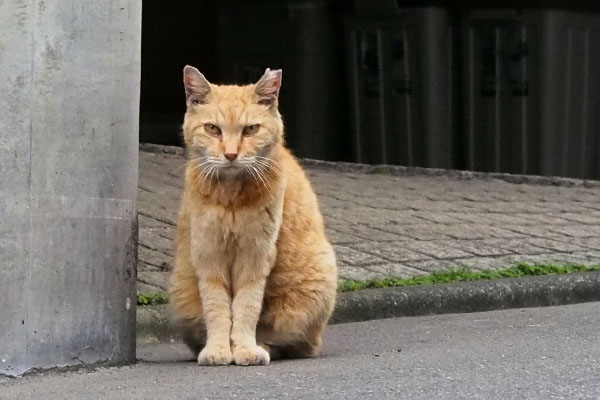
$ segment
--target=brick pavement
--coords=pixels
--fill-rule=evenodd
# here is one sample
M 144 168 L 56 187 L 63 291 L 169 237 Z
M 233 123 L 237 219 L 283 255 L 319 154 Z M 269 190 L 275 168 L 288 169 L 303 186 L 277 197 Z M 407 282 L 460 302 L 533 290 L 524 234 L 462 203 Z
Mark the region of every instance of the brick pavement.
M 341 278 L 366 279 L 390 276 L 408 277 L 466 265 L 478 270 L 508 266 L 517 262 L 563 262 L 598 263 L 600 259 L 600 186 L 586 187 L 572 180 L 566 181 L 566 186 L 509 183 L 502 179 L 484 178 L 462 179 L 451 174 L 420 174 L 401 175 L 352 172 L 317 166 L 308 166 L 307 171 L 319 197 L 329 236 L 336 249 Z M 176 216 L 181 191 L 185 159 L 181 151 L 174 153 L 172 148 L 153 147 L 154 151 L 162 149 L 170 152 L 140 151 L 140 174 L 138 203 L 140 235 L 139 244 L 138 287 L 139 292 L 164 290 L 172 263 Z

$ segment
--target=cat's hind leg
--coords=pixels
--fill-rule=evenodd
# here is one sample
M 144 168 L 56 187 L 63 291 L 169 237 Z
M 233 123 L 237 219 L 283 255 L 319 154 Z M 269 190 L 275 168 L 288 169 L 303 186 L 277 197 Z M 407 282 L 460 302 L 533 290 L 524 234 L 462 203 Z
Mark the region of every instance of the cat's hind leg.
M 257 342 L 266 344 L 272 359 L 283 358 L 293 358 L 314 357 L 318 355 L 322 344 L 321 338 L 328 320 L 331 314 L 335 300 L 335 289 L 325 291 L 322 287 L 320 291 L 310 290 L 296 290 L 292 289 L 285 293 L 275 297 L 266 298 L 257 329 Z

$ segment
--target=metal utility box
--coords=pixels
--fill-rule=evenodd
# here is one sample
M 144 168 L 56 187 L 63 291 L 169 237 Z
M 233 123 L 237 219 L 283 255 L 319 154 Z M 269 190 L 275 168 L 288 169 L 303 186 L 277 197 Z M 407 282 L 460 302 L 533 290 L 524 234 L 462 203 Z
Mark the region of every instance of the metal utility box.
M 348 19 L 346 23 L 346 41 L 349 83 L 351 94 L 353 161 L 374 164 L 380 163 L 443 168 L 457 168 L 455 149 L 458 129 L 458 82 L 456 34 L 456 26 L 453 15 L 447 8 L 429 7 L 403 9 L 388 1 L 378 7 L 368 2 L 357 2 L 356 16 Z
M 600 15 L 559 9 L 531 9 L 517 10 L 495 9 L 472 9 L 464 12 L 462 18 L 463 103 L 465 135 L 462 141 L 467 158 L 467 169 L 525 174 L 554 175 L 596 179 L 600 177 L 600 121 L 598 117 L 600 100 Z
M 283 69 L 283 85 L 280 94 L 280 107 L 286 127 L 286 141 L 297 156 L 331 160 L 347 160 L 349 156 L 348 122 L 346 114 L 345 78 L 342 23 L 331 2 L 323 0 L 297 1 L 292 0 L 284 1 L 263 0 L 254 2 L 228 1 L 220 3 L 217 36 L 218 71 L 222 82 L 250 83 L 259 80 L 266 67 Z

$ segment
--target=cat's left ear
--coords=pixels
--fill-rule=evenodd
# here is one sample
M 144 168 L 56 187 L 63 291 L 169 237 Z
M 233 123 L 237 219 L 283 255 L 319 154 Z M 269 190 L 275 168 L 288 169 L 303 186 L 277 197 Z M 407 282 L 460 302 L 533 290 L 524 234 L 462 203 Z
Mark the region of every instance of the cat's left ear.
M 272 105 L 277 105 L 278 97 L 282 82 L 282 69 L 274 70 L 267 68 L 264 74 L 256 84 L 256 93 L 259 98 L 259 104 Z

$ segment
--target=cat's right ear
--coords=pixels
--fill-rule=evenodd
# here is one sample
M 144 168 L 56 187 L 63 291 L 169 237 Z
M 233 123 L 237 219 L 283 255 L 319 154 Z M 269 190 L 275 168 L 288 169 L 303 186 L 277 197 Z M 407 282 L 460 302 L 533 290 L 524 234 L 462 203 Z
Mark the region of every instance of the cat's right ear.
M 207 98 L 211 91 L 210 84 L 202 74 L 194 67 L 186 65 L 183 71 L 184 79 L 184 84 L 186 99 L 186 103 L 188 107 L 194 104 L 205 104 Z

